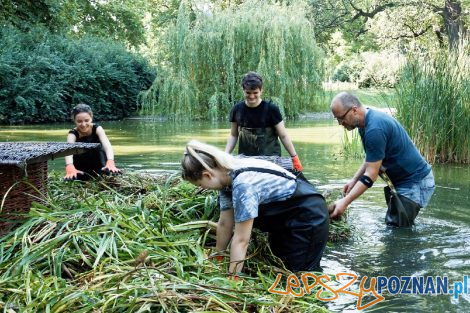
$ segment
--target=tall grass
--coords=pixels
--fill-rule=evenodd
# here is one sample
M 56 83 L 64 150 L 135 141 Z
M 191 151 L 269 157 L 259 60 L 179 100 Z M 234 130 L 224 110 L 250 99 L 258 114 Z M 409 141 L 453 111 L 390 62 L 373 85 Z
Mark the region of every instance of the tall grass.
M 429 55 L 424 58 L 411 58 L 403 69 L 401 74 L 400 81 L 396 88 L 396 98 L 397 117 L 406 129 L 419 149 L 430 162 L 444 162 L 469 163 L 470 138 L 470 59 L 467 42 L 460 51 L 450 54 L 446 51 L 442 51 L 434 55 Z
M 359 159 L 363 159 L 365 154 L 364 151 L 361 138 L 357 129 L 349 131 L 345 128 L 341 142 L 342 150 L 343 157 L 348 158 Z
M 162 74 L 148 91 L 141 93 L 139 100 L 143 114 L 163 114 L 175 119 L 214 118 L 225 118 L 234 103 L 243 97 L 240 82 L 243 73 L 254 70 L 263 75 L 265 81 L 264 90 L 264 97 L 270 98 L 275 97 L 279 98 L 288 117 L 293 117 L 303 111 L 314 110 L 321 105 L 322 57 L 315 41 L 313 29 L 305 16 L 306 10 L 298 4 L 293 5 L 271 4 L 266 1 L 248 1 L 233 8 L 219 9 L 214 8 L 209 12 L 200 12 L 193 16 L 189 13 L 186 1 L 182 0 L 176 24 L 168 30 L 164 55 Z
M 282 263 L 270 254 L 264 234 L 254 233 L 245 270 L 246 274 L 240 283 L 226 278 L 227 264 L 208 260 L 209 247 L 215 244 L 215 234 L 211 220 L 217 219 L 216 196 L 214 192 L 203 191 L 176 178 L 158 179 L 133 175 L 106 181 L 68 184 L 61 182 L 57 176 L 52 179 L 45 205 L 34 203 L 28 218 L 12 233 L 0 239 L 0 310 L 8 312 L 182 312 L 194 311 L 217 312 L 305 312 L 324 311 L 319 306 L 314 294 L 300 298 L 277 296 L 267 291 L 274 282 L 277 273 L 287 273 L 282 268 Z

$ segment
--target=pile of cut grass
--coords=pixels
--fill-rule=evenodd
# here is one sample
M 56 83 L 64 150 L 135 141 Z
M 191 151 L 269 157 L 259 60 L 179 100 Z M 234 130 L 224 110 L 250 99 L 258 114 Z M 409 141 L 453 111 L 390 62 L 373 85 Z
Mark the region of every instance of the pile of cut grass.
M 267 291 L 274 282 L 278 273 L 287 274 L 280 261 L 270 254 L 264 234 L 254 232 L 242 281 L 229 280 L 226 275 L 227 264 L 208 259 L 210 247 L 215 245 L 214 223 L 217 219 L 216 196 L 214 192 L 201 190 L 175 177 L 158 178 L 130 175 L 98 181 L 65 183 L 56 174 L 49 181 L 49 193 L 42 202 L 34 202 L 27 219 L 11 233 L 0 239 L 0 310 L 7 312 L 185 312 L 191 311 L 206 312 L 325 312 L 313 294 L 298 298 L 273 294 Z

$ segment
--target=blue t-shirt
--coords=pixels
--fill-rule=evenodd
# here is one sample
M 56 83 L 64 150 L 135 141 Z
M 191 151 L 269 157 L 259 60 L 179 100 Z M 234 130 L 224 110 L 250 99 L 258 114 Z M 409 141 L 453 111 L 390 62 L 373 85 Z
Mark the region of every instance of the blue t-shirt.
M 231 189 L 221 191 L 219 195 L 220 209 L 222 211 L 234 208 L 234 219 L 237 223 L 258 217 L 258 213 L 259 205 L 272 202 L 286 200 L 294 194 L 296 187 L 296 180 L 282 177 L 274 174 L 253 171 L 241 172 L 234 180 L 232 170 L 232 184 Z M 271 162 L 249 158 L 245 158 L 237 161 L 239 165 L 235 169 L 250 167 L 258 167 L 272 169 L 285 173 L 291 177 L 295 177 L 294 175 L 281 167 Z
M 421 155 L 402 126 L 397 120 L 385 113 L 375 110 L 369 109 L 365 118 L 365 128 L 359 128 L 359 133 L 361 137 L 366 155 L 366 162 L 376 162 L 382 159 L 382 166 L 385 167 L 387 174 L 395 186 L 406 186 L 421 181 L 431 171 L 431 167 Z

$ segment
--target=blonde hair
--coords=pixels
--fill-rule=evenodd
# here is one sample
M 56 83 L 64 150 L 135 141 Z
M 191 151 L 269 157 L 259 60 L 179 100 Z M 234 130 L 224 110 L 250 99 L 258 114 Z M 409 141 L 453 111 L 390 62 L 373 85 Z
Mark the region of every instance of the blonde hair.
M 221 169 L 232 170 L 234 167 L 234 159 L 231 155 L 224 152 L 214 146 L 203 143 L 196 140 L 191 140 L 187 145 L 181 162 L 182 172 L 182 179 L 190 181 L 196 181 L 202 178 L 202 172 L 206 170 L 212 173 L 214 169 Z

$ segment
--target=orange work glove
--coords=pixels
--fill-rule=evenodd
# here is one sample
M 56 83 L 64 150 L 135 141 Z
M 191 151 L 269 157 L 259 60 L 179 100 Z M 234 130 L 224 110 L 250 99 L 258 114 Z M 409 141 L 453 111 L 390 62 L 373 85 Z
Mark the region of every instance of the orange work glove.
M 102 168 L 103 171 L 112 173 L 113 174 L 120 174 L 121 172 L 121 170 L 116 167 L 115 164 L 114 160 L 107 160 L 105 167 Z
M 232 273 L 228 272 L 230 273 L 227 273 L 227 278 L 230 280 L 239 281 L 243 281 L 243 278 L 241 277 L 242 273 L 240 272 Z
M 82 171 L 78 171 L 73 164 L 67 164 L 65 168 L 66 172 L 66 174 L 64 178 L 65 181 L 71 181 L 77 178 L 78 173 L 83 173 Z
M 224 261 L 225 257 L 224 255 L 220 254 L 222 252 L 215 252 L 210 255 L 209 255 L 208 259 L 214 259 L 218 262 L 220 263 Z
M 299 159 L 298 155 L 294 155 L 296 156 L 292 156 L 292 161 L 294 169 L 299 172 L 303 170 L 303 168 Z

